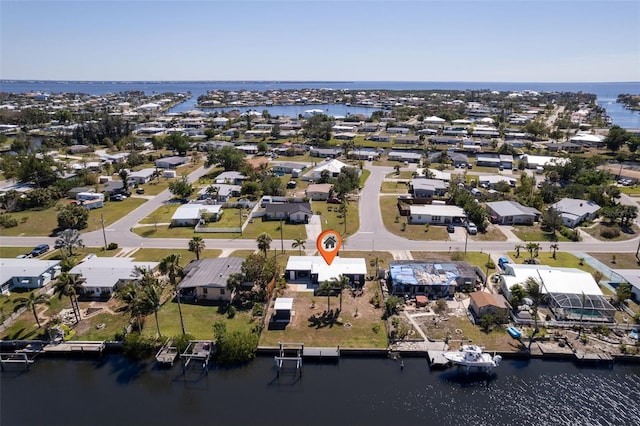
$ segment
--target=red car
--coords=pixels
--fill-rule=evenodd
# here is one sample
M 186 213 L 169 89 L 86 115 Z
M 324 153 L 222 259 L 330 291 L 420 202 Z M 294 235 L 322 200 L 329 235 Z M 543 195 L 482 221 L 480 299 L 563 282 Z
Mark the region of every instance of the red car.
M 338 198 L 335 197 L 327 199 L 327 203 L 332 204 L 341 204 L 341 200 Z

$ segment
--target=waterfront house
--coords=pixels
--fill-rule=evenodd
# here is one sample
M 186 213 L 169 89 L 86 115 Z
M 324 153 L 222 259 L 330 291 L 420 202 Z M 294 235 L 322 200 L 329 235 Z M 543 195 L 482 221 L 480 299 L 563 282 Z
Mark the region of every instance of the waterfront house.
M 287 281 L 304 282 L 314 285 L 322 283 L 326 281 L 330 282 L 336 280 L 341 276 L 347 277 L 352 284 L 358 282 L 364 284 L 367 273 L 367 266 L 364 258 L 342 258 L 337 255 L 329 266 L 321 256 L 290 256 L 287 263 L 284 276 Z
M 0 294 L 17 288 L 34 289 L 43 287 L 46 285 L 60 273 L 60 260 L 44 260 L 32 258 L 0 258 Z
M 392 261 L 389 265 L 388 279 L 392 294 L 397 295 L 423 295 L 431 298 L 452 297 L 456 292 L 471 290 L 480 279 L 475 268 L 465 262 L 407 261 Z
M 550 208 L 553 208 L 560 213 L 564 225 L 572 228 L 580 224 L 585 220 L 592 220 L 596 218 L 600 209 L 599 205 L 592 201 L 578 199 L 564 198 L 559 201 L 551 205 Z
M 135 272 L 136 268 L 148 269 L 155 272 L 159 262 L 136 262 L 131 258 L 102 257 L 92 256 L 74 267 L 69 272 L 69 274 L 79 276 L 82 282 L 82 290 L 84 295 L 89 296 L 110 296 L 118 289 L 130 282 L 137 280 L 138 276 Z
M 490 293 L 483 291 L 477 291 L 470 294 L 469 309 L 477 319 L 479 319 L 486 315 L 490 314 L 500 318 L 507 318 L 510 306 L 506 300 L 502 295 Z
M 227 289 L 227 281 L 230 275 L 242 273 L 241 267 L 244 259 L 237 257 L 224 257 L 220 258 L 213 258 L 194 260 L 184 267 L 183 272 L 183 279 L 178 285 L 178 289 L 182 296 L 192 297 L 196 300 L 223 301 L 230 301 L 232 298 L 232 292 Z
M 425 205 L 413 205 L 409 206 L 410 211 L 408 219 L 408 223 L 413 224 L 446 224 L 461 223 L 466 217 L 466 215 L 461 207 L 450 205 L 444 205 L 429 204 Z
M 531 225 L 540 218 L 541 212 L 535 208 L 524 206 L 515 201 L 498 201 L 494 202 L 488 202 L 486 205 L 489 216 L 496 216 L 496 223 L 505 225 L 520 224 L 526 224 Z

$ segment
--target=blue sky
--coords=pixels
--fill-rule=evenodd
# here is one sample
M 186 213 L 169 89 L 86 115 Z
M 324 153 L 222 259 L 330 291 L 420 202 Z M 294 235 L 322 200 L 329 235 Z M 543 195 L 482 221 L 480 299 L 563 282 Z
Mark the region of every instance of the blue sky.
M 253 80 L 488 81 L 582 82 L 587 81 L 640 81 L 640 1 L 539 0 L 459 1 L 397 1 L 278 1 L 211 0 L 189 1 L 58 1 L 0 0 L 0 79 L 104 80 Z

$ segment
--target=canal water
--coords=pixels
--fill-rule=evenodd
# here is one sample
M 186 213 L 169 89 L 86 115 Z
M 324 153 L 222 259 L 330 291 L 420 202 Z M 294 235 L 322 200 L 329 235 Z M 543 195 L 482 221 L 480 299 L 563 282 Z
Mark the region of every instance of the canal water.
M 640 425 L 640 366 L 580 367 L 570 362 L 534 360 L 526 361 L 506 360 L 490 375 L 474 373 L 467 375 L 461 370 L 430 371 L 425 359 L 405 359 L 401 370 L 399 361 L 373 358 L 343 358 L 335 363 L 304 363 L 301 377 L 289 371 L 277 376 L 273 358 L 261 357 L 244 367 L 229 369 L 210 369 L 207 375 L 196 369 L 189 369 L 185 374 L 179 365 L 167 371 L 155 369 L 152 364 L 132 364 L 120 356 L 112 355 L 98 360 L 40 359 L 27 371 L 13 366 L 0 374 L 0 422 L 2 426 L 21 425 L 176 425 L 180 424 L 251 425 L 516 425 Z

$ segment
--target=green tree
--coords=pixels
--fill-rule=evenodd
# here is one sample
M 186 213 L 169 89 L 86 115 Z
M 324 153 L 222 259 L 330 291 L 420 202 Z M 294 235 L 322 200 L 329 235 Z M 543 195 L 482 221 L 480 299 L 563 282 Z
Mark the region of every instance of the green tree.
M 626 300 L 632 298 L 632 289 L 630 284 L 626 282 L 623 282 L 616 287 L 616 296 L 615 301 L 618 306 L 620 306 L 624 304 Z
M 226 287 L 231 293 L 231 300 L 233 300 L 236 294 L 242 290 L 242 285 L 244 281 L 243 275 L 239 273 L 231 273 L 227 279 L 226 283 Z
M 162 337 L 159 325 L 158 312 L 161 306 L 162 288 L 156 280 L 156 282 L 143 286 L 138 295 L 139 301 L 138 300 L 140 310 L 143 315 L 154 314 L 158 336 Z
M 142 311 L 138 296 L 139 286 L 132 282 L 129 282 L 116 291 L 115 295 L 123 304 L 120 310 L 130 313 L 131 319 L 135 318 L 137 323 L 137 330 L 142 331 Z
M 242 264 L 241 269 L 244 278 L 244 282 L 251 282 L 258 286 L 262 290 L 264 290 L 269 282 L 276 276 L 276 261 L 275 257 L 266 258 L 266 257 L 259 254 L 251 254 L 245 258 Z
M 532 307 L 532 314 L 534 321 L 534 329 L 531 335 L 528 347 L 529 353 L 532 344 L 535 339 L 535 335 L 539 333 L 538 322 L 538 310 L 542 297 L 542 286 L 540 281 L 534 277 L 529 277 L 525 282 L 527 289 L 527 293 L 533 302 Z
M 616 153 L 622 146 L 626 144 L 630 137 L 630 134 L 624 129 L 617 125 L 613 125 L 609 130 L 608 134 L 605 139 L 604 142 L 608 149 Z
M 330 300 L 331 292 L 333 288 L 333 284 L 328 281 L 324 281 L 319 285 L 318 290 L 320 292 L 326 292 L 327 298 L 327 312 L 331 311 L 330 304 Z
M 300 238 L 295 238 L 292 244 L 292 248 L 297 248 L 299 249 L 299 253 L 300 255 L 302 254 L 302 250 L 306 249 L 305 248 L 306 241 L 305 240 Z
M 195 190 L 192 185 L 188 180 L 187 176 L 182 176 L 181 179 L 174 181 L 169 183 L 169 191 L 173 194 L 179 198 L 184 199 L 188 199 L 192 195 Z
M 283 183 L 281 179 L 277 176 L 270 175 L 265 178 L 262 183 L 262 190 L 264 195 L 277 196 L 285 196 L 285 188 Z
M 244 156 L 246 155 L 241 151 L 233 147 L 227 146 L 209 152 L 207 158 L 205 165 L 209 167 L 217 164 L 224 168 L 225 171 L 239 171 L 245 163 Z
M 334 289 L 339 290 L 339 310 L 342 311 L 342 298 L 344 289 L 350 288 L 351 284 L 350 279 L 346 276 L 341 274 L 336 278 L 332 278 L 331 282 L 330 282 Z
M 525 247 L 524 246 L 520 244 L 516 244 L 515 248 L 516 252 L 515 258 L 519 258 L 520 254 L 520 250 Z
M 496 319 L 494 315 L 492 314 L 484 314 L 480 319 L 480 325 L 482 329 L 485 333 L 489 332 L 493 324 L 495 324 Z
M 532 259 L 538 256 L 538 255 L 540 248 L 540 243 L 530 242 L 526 244 L 526 248 L 527 252 L 529 252 L 531 260 Z
M 64 296 L 69 297 L 70 303 L 77 323 L 81 318 L 81 314 L 78 302 L 78 293 L 82 287 L 80 279 L 78 275 L 73 275 L 63 271 L 57 278 L 54 284 L 53 292 L 58 295 L 58 299 L 60 299 Z
M 541 219 L 542 225 L 544 228 L 552 232 L 553 236 L 555 237 L 557 231 L 562 227 L 563 223 L 561 213 L 556 209 L 550 206 L 543 214 Z
M 527 293 L 523 286 L 519 284 L 515 284 L 515 285 L 511 287 L 510 291 L 512 296 L 510 300 L 510 304 L 511 303 L 513 307 L 519 306 Z
M 270 248 L 270 245 L 272 241 L 272 238 L 268 233 L 264 232 L 258 236 L 256 240 L 257 242 L 258 249 L 263 252 L 265 258 L 267 257 L 267 253 Z
M 38 157 L 34 154 L 30 154 L 17 158 L 17 168 L 15 171 L 17 180 L 24 183 L 32 183 L 39 188 L 46 188 L 53 185 L 58 179 L 56 171 L 62 167 L 55 162 L 51 156 L 47 155 Z M 5 176 L 8 178 L 11 176 Z
M 205 243 L 204 239 L 200 236 L 195 236 L 189 241 L 188 246 L 188 250 L 191 252 L 195 253 L 196 257 L 196 260 L 200 260 L 200 256 L 203 251 L 205 248 Z
M 311 140 L 316 141 L 320 140 L 327 141 L 331 140 L 331 135 L 333 124 L 333 118 L 323 114 L 317 114 L 307 119 L 303 126 L 302 132 L 304 137 Z
M 57 217 L 58 227 L 62 229 L 73 229 L 78 230 L 86 228 L 88 225 L 88 221 L 89 213 L 87 209 L 77 204 L 69 204 L 63 207 L 62 207 Z
M 182 134 L 176 133 L 172 133 L 164 139 L 164 143 L 168 149 L 178 152 L 179 155 L 185 155 L 189 149 L 191 144 L 191 139 L 187 136 Z
M 552 258 L 555 259 L 556 259 L 556 253 L 559 248 L 559 245 L 556 243 L 550 245 L 550 249 L 553 251 L 552 254 Z
M 257 147 L 258 153 L 263 154 L 267 152 L 268 150 L 268 144 L 264 141 L 260 141 L 257 145 Z
M 84 248 L 84 244 L 77 229 L 66 229 L 61 232 L 56 240 L 56 245 L 62 249 L 66 249 L 69 255 L 73 257 L 73 250 L 76 248 Z
M 38 317 L 36 309 L 38 305 L 50 305 L 49 295 L 45 294 L 41 294 L 37 295 L 36 291 L 32 291 L 28 297 L 22 297 L 14 299 L 15 311 L 24 307 L 25 308 L 32 311 L 38 327 L 39 329 L 41 326 L 40 321 Z

